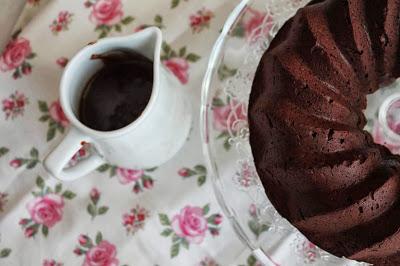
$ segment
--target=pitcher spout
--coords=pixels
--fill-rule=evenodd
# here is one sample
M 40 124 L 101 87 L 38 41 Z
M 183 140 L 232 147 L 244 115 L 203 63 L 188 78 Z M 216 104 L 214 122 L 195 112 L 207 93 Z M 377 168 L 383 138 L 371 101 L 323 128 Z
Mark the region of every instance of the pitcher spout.
M 156 27 L 149 27 L 138 32 L 128 36 L 122 38 L 126 38 L 125 42 L 126 41 L 130 43 L 129 45 L 132 49 L 148 58 L 153 61 L 156 66 L 160 63 L 160 55 L 162 43 L 162 34 L 160 29 Z

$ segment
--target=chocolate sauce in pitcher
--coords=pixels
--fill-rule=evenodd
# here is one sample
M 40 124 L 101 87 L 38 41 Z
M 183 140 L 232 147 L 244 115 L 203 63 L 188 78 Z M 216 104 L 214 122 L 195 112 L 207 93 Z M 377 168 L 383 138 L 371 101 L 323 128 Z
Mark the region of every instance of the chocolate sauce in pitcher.
M 79 118 L 82 123 L 93 129 L 101 131 L 110 131 L 122 128 L 128 125 L 137 119 L 142 113 L 146 107 L 150 99 L 153 86 L 153 62 L 146 57 L 136 52 L 129 50 L 115 50 L 105 53 L 92 55 L 91 60 L 102 60 L 104 65 L 99 71 L 95 73 L 87 83 L 84 89 L 80 100 L 79 109 Z

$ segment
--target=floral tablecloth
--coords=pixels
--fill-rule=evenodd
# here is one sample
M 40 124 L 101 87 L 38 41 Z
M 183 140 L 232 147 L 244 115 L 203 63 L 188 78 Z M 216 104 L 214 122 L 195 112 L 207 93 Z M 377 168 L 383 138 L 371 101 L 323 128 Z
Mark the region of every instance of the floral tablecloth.
M 248 248 L 240 242 L 220 208 L 213 193 L 210 177 L 204 164 L 199 133 L 199 116 L 201 83 L 211 49 L 226 18 L 238 2 L 234 0 L 148 0 L 144 1 L 130 0 L 30 0 L 11 40 L 0 58 L 0 209 L 0 265 L 11 266 L 56 266 L 82 265 L 89 266 L 144 265 L 243 265 L 254 266 L 259 264 Z M 184 86 L 181 92 L 190 94 L 193 107 L 193 128 L 184 147 L 171 161 L 154 169 L 124 169 L 117 166 L 105 164 L 89 175 L 71 183 L 61 183 L 49 176 L 42 166 L 43 158 L 58 144 L 69 125 L 58 101 L 60 78 L 69 59 L 86 44 L 99 38 L 130 34 L 151 25 L 160 26 L 164 35 L 162 62 Z M 215 127 L 223 132 L 227 129 L 226 119 L 231 111 L 228 106 L 221 105 L 214 109 L 216 120 Z M 240 34 L 243 38 L 264 19 L 265 14 L 255 11 L 243 24 Z M 300 255 L 312 263 L 315 256 L 315 246 L 308 242 L 300 242 Z M 249 224 L 254 234 L 260 234 L 268 229 L 257 224 L 255 212 Z M 274 265 L 284 264 L 281 260 L 286 255 L 280 251 L 270 257 Z M 71 160 L 71 165 L 88 155 L 84 146 Z M 225 69 L 220 74 L 230 75 L 233 70 Z M 299 264 L 294 262 L 286 265 Z
M 36 1 L 28 2 L 18 27 L 0 59 L 0 98 L 1 104 L 0 129 L 0 265 L 47 265 L 94 265 L 98 266 L 135 265 L 256 265 L 255 259 L 249 256 L 250 252 L 237 238 L 221 211 L 213 193 L 211 182 L 203 161 L 198 122 L 202 78 L 211 48 L 227 16 L 238 1 L 150 0 L 145 1 L 107 0 Z M 63 69 L 73 55 L 88 43 L 102 37 L 131 34 L 150 25 L 161 27 L 165 38 L 162 57 L 163 63 L 184 86 L 182 93 L 190 93 L 193 104 L 193 128 L 185 146 L 171 161 L 154 169 L 124 169 L 114 165 L 104 165 L 90 175 L 71 183 L 61 183 L 49 176 L 42 166 L 42 160 L 61 140 L 69 124 L 58 102 L 58 88 Z M 83 148 L 71 159 L 71 164 L 86 156 L 87 151 Z

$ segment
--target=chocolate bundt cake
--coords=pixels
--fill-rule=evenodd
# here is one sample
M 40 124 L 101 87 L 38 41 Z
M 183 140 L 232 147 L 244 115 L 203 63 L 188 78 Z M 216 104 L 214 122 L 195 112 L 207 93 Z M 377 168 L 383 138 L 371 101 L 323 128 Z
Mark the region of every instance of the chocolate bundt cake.
M 269 198 L 280 214 L 287 219 L 311 241 L 332 254 L 378 265 L 400 265 L 400 158 L 381 145 L 375 144 L 370 134 L 363 129 L 367 121 L 363 113 L 367 103 L 366 96 L 400 76 L 399 18 L 400 14 L 400 0 L 314 0 L 299 11 L 284 24 L 261 59 L 253 83 L 249 104 L 250 141 L 257 170 Z

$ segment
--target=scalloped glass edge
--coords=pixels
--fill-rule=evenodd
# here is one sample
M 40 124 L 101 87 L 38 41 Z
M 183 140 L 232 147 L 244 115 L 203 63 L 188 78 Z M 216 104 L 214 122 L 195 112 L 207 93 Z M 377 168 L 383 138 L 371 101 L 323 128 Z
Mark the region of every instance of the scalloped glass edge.
M 200 124 L 203 152 L 207 166 L 211 175 L 215 195 L 224 213 L 229 220 L 239 239 L 252 250 L 254 254 L 260 262 L 266 265 L 275 265 L 271 261 L 269 256 L 262 250 L 260 246 L 249 238 L 241 224 L 237 220 L 235 212 L 224 199 L 223 190 L 223 185 L 219 175 L 219 165 L 214 157 L 213 146 L 209 144 L 212 115 L 212 80 L 218 70 L 218 63 L 223 60 L 221 57 L 226 44 L 226 40 L 233 27 L 243 13 L 250 5 L 255 0 L 242 0 L 236 7 L 229 16 L 226 21 L 221 32 L 212 49 L 203 81 L 202 88 L 200 118 Z M 278 234 L 282 234 L 287 233 L 294 234 L 294 239 L 291 244 L 296 247 L 305 237 L 293 226 L 285 219 L 279 215 L 266 196 L 262 184 L 255 170 L 252 189 L 248 189 L 247 193 L 253 193 L 265 196 L 254 200 L 259 202 L 257 206 L 260 221 L 268 223 L 270 230 Z M 246 106 L 248 101 L 248 95 L 233 95 L 231 89 L 236 84 L 247 85 L 239 82 L 250 77 L 251 82 L 256 67 L 263 52 L 267 49 L 269 40 L 265 40 L 258 38 L 257 42 L 249 42 L 249 46 L 260 48 L 252 50 L 255 57 L 247 56 L 242 66 L 233 77 L 229 78 L 224 82 L 225 86 L 223 89 L 224 93 L 233 97 L 246 98 Z M 250 164 L 254 167 L 250 146 L 248 142 L 248 133 L 247 122 L 240 119 L 236 119 L 228 129 L 230 139 L 228 139 L 238 153 L 242 153 L 239 157 L 244 159 L 237 163 L 243 164 Z M 283 24 L 298 9 L 292 9 L 285 13 L 282 19 L 276 20 L 278 12 L 275 10 L 274 15 L 275 19 L 273 23 L 265 18 L 263 22 L 252 34 L 253 36 L 257 30 L 262 32 L 267 23 L 269 37 L 271 40 Z M 335 265 L 339 264 L 348 265 L 368 265 L 368 264 L 336 257 L 321 249 L 316 247 L 317 256 L 320 261 L 321 265 Z M 311 261 L 301 261 L 305 264 L 314 264 L 315 260 Z M 267 9 L 268 4 L 278 0 L 266 1 L 265 9 Z M 297 2 L 306 4 L 308 0 L 302 1 Z M 237 105 L 231 107 L 236 109 Z M 247 86 L 252 86 L 250 82 Z M 236 130 L 231 129 L 236 126 Z

